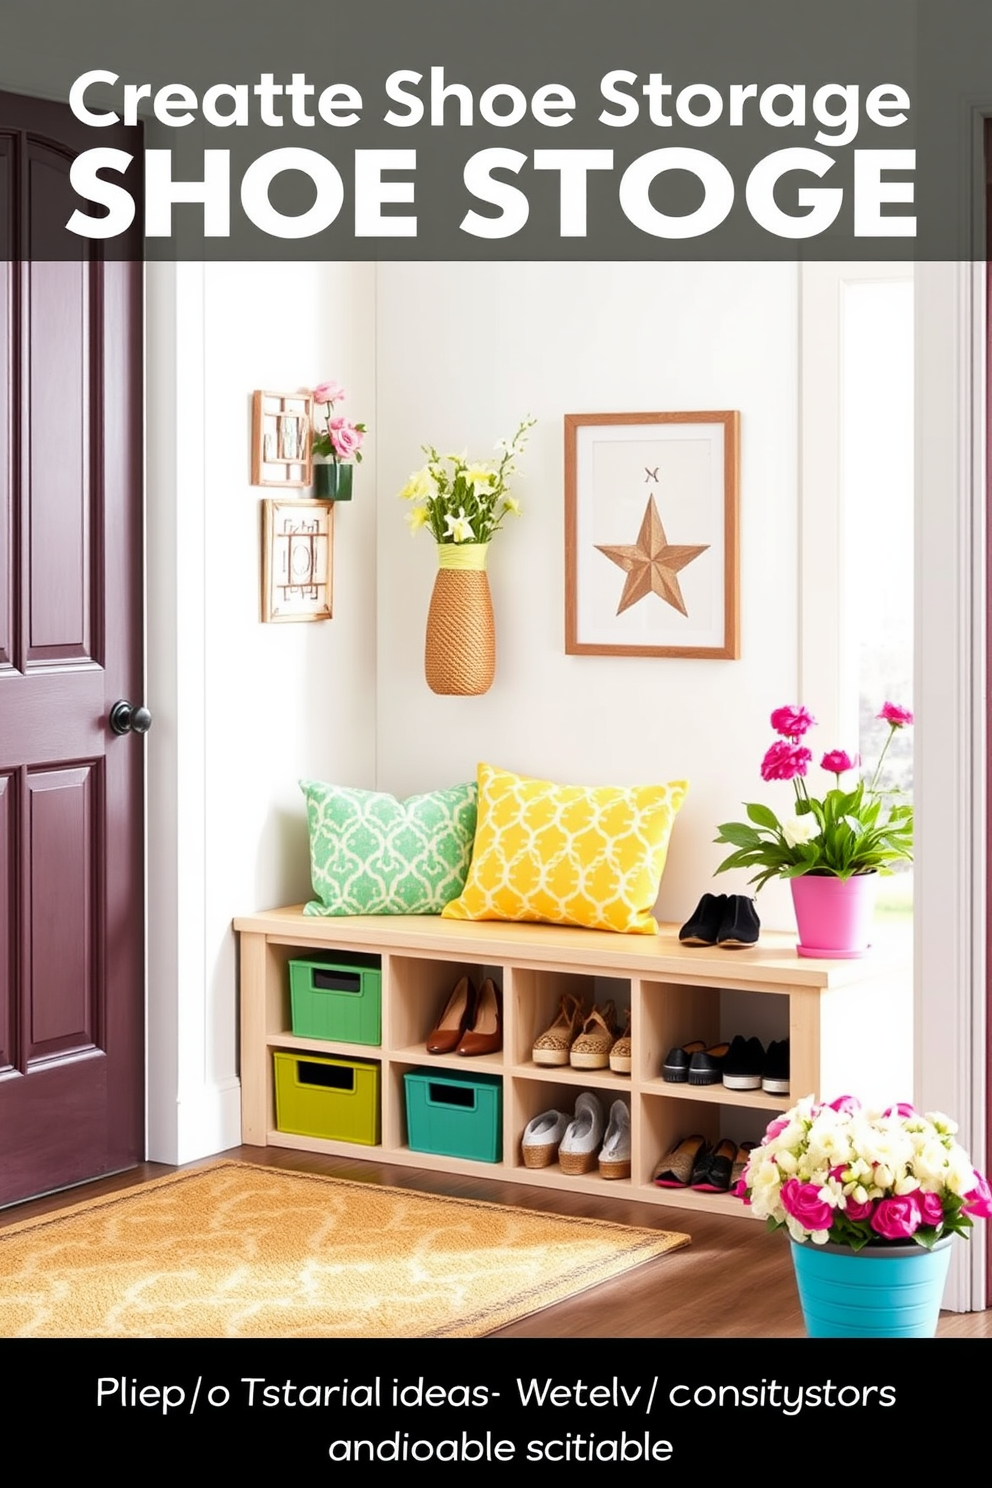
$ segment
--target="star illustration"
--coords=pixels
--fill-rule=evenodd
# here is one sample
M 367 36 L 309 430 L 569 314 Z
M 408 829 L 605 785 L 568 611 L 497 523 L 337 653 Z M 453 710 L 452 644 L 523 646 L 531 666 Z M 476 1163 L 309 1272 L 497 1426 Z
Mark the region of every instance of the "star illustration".
M 688 617 L 677 575 L 679 571 L 708 549 L 708 545 L 669 545 L 653 495 L 647 505 L 635 545 L 611 546 L 596 544 L 597 549 L 626 572 L 627 576 L 617 611 L 618 615 L 652 592 Z

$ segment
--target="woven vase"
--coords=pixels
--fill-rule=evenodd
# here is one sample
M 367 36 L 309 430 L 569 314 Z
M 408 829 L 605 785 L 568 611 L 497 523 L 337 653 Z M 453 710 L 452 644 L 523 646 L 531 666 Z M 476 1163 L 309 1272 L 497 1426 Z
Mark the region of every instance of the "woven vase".
M 486 567 L 488 544 L 452 544 L 438 544 L 439 569 L 436 576 L 428 614 L 425 650 L 425 672 L 427 683 L 433 692 L 444 695 L 479 695 L 489 690 L 495 673 L 495 624 Z

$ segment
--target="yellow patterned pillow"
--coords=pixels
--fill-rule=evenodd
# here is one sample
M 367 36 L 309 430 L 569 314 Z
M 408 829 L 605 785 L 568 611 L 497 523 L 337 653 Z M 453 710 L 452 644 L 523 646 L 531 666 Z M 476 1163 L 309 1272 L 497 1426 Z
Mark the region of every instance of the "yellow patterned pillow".
M 625 932 L 656 933 L 658 927 L 651 911 L 656 900 L 674 818 L 686 795 L 687 782 L 630 787 L 578 787 L 521 777 L 480 762 L 478 769 L 478 821 L 470 871 L 462 894 L 444 906 L 441 916 L 466 920 L 540 921 Z

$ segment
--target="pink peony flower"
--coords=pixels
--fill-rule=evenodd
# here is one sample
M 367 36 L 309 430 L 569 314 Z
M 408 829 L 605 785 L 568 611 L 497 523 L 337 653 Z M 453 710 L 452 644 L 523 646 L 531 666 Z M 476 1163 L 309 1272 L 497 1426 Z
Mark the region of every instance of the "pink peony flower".
M 819 1197 L 819 1190 L 815 1185 L 801 1182 L 794 1178 L 787 1181 L 782 1187 L 780 1193 L 781 1202 L 787 1213 L 799 1221 L 803 1228 L 809 1231 L 829 1230 L 833 1222 L 834 1211 L 831 1206 Z
M 877 718 L 887 722 L 894 727 L 900 728 L 914 723 L 914 714 L 909 710 L 886 700 Z
M 975 1169 L 975 1187 L 964 1195 L 964 1211 L 976 1217 L 986 1219 L 992 1219 L 992 1190 L 987 1179 Z
M 870 1199 L 860 1203 L 852 1197 L 848 1196 L 845 1211 L 847 1218 L 854 1222 L 863 1221 L 870 1218 L 874 1207 L 873 1203 Z
M 884 1239 L 895 1241 L 909 1239 L 919 1227 L 922 1221 L 921 1209 L 915 1193 L 909 1195 L 886 1198 L 879 1201 L 870 1221 L 871 1228 Z
M 834 750 L 824 754 L 819 766 L 826 771 L 839 775 L 855 768 L 859 761 L 858 757 L 852 758 L 843 750 Z
M 861 1103 L 857 1098 L 850 1095 L 843 1095 L 828 1103 L 828 1108 L 840 1113 L 855 1113 L 861 1110 Z
M 342 386 L 337 382 L 332 380 L 320 384 L 312 390 L 312 395 L 315 401 L 320 404 L 332 404 L 345 399 L 345 392 Z
M 812 758 L 810 749 L 782 740 L 771 744 L 762 761 L 760 769 L 762 779 L 766 781 L 781 780 L 786 781 L 798 776 L 805 776 Z
M 328 434 L 335 451 L 338 457 L 346 460 L 352 457 L 363 443 L 364 434 L 354 424 L 342 418 L 330 421 L 328 428 Z
M 804 735 L 810 727 L 814 726 L 816 721 L 804 706 L 783 706 L 773 711 L 770 720 L 772 728 L 783 737 L 796 739 Z
M 893 1117 L 903 1119 L 911 1118 L 917 1115 L 914 1107 L 910 1104 L 905 1102 L 899 1102 L 889 1107 L 882 1113 L 884 1117 L 889 1118 Z

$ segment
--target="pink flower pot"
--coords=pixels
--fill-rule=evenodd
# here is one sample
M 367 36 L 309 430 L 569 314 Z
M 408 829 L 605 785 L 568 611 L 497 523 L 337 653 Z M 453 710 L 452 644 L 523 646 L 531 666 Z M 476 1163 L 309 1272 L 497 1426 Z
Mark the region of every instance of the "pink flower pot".
M 830 876 L 804 875 L 790 880 L 799 934 L 798 955 L 806 957 L 852 959 L 866 955 L 869 945 L 878 874 L 853 875 L 845 880 Z

